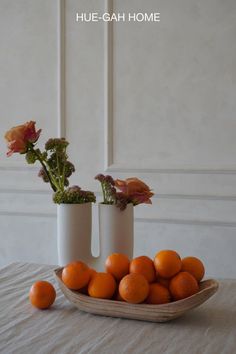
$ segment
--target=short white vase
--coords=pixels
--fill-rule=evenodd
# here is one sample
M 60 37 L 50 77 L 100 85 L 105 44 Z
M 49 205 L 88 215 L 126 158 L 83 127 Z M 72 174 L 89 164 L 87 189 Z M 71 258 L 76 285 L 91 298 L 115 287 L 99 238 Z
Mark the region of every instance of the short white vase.
M 122 253 L 127 255 L 131 260 L 133 256 L 133 229 L 134 221 L 133 206 L 132 204 L 128 204 L 125 210 L 121 210 L 115 205 L 109 205 L 100 203 L 98 209 L 99 207 L 99 238 L 100 252 L 98 260 L 100 265 L 104 265 L 107 256 L 113 253 Z
M 91 203 L 85 203 L 83 204 L 62 204 L 58 205 L 57 210 L 57 238 L 58 258 L 58 262 L 60 266 L 64 266 L 70 262 L 77 260 L 81 260 L 89 264 L 91 260 L 91 240 L 92 208 Z

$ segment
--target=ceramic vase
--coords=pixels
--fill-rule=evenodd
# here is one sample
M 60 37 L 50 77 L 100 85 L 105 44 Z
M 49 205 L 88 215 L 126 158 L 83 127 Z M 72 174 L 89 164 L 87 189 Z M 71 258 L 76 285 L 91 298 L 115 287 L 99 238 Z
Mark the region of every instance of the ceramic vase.
M 91 259 L 91 241 L 92 207 L 91 203 L 86 203 L 82 204 L 62 204 L 58 205 L 57 210 L 57 238 L 58 258 L 58 262 L 60 266 L 64 266 L 70 262 L 77 260 L 81 260 L 87 263 L 89 263 Z
M 99 263 L 104 265 L 107 256 L 113 253 L 122 253 L 127 255 L 131 259 L 133 256 L 133 229 L 134 221 L 133 206 L 132 204 L 128 204 L 125 210 L 121 210 L 115 205 L 109 205 L 100 203 L 98 209 L 99 207 L 99 242 L 100 248 Z

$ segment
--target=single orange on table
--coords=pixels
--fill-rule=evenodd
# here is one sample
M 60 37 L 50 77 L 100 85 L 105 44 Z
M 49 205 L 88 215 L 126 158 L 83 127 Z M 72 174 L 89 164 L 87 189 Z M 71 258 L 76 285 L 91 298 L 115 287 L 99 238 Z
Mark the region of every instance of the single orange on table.
M 204 276 L 205 272 L 205 269 L 203 264 L 200 259 L 199 259 L 195 257 L 187 257 L 182 259 L 182 271 L 186 271 L 193 275 L 198 282 L 200 282 Z
M 199 286 L 197 281 L 194 277 L 194 276 L 187 272 L 180 272 L 170 280 L 169 290 L 174 300 L 180 300 L 188 297 L 192 295 L 193 295 L 199 291 Z
M 29 293 L 29 297 L 31 304 L 37 308 L 42 309 L 46 309 L 50 307 L 54 302 L 56 297 L 56 292 L 52 284 L 46 281 L 41 280 L 36 282 L 35 282 L 32 286 Z
M 177 252 L 176 252 L 172 250 L 163 250 L 159 252 L 155 255 L 154 261 L 154 265 L 158 275 L 163 278 L 167 279 L 172 277 L 180 271 L 182 266 L 181 259 Z
M 97 298 L 107 299 L 111 299 L 113 296 L 115 292 L 116 288 L 116 282 L 113 276 L 109 273 L 97 272 L 97 273 L 93 275 L 89 283 L 88 288 L 88 292 L 89 296 Z
M 129 273 L 129 268 L 130 262 L 128 257 L 124 254 L 116 253 L 112 253 L 114 254 L 109 255 L 106 260 L 105 265 L 106 272 L 107 272 L 111 274 L 115 277 L 115 279 L 119 281 L 120 280 L 127 274 Z
M 154 282 L 156 277 L 156 273 L 153 261 L 148 257 L 146 256 L 140 256 L 135 258 L 130 262 L 129 271 L 131 273 L 142 274 L 147 280 L 150 283 Z
M 169 290 L 164 286 L 158 283 L 152 283 L 151 285 L 150 283 L 150 288 L 148 296 L 146 300 L 147 303 L 150 304 L 162 304 L 169 303 L 171 300 L 171 296 Z
M 91 277 L 91 271 L 89 267 L 84 263 L 80 261 L 76 261 L 70 263 L 63 268 L 62 275 L 62 280 L 67 287 L 72 290 L 78 290 L 86 286 L 88 283 Z
M 149 284 L 145 277 L 143 275 L 134 273 L 133 274 L 129 274 L 124 277 L 120 282 L 119 287 L 119 292 L 121 297 L 126 301 L 130 303 L 134 303 L 135 304 L 143 302 L 147 297 L 149 292 Z

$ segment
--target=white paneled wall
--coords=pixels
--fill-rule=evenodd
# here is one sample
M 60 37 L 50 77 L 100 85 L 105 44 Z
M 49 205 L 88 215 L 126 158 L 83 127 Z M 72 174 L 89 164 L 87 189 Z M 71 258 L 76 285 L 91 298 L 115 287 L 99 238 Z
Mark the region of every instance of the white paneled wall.
M 0 238 L 0 262 L 1 266 L 13 261 L 20 260 L 48 263 L 57 263 L 55 250 L 56 240 L 56 211 L 50 200 L 48 189 L 37 177 L 37 168 L 29 168 L 26 164 L 23 156 L 14 155 L 10 159 L 5 156 L 6 148 L 3 136 L 6 130 L 13 126 L 32 119 L 37 121 L 37 126 L 43 128 L 42 139 L 42 146 L 49 136 L 57 136 L 58 114 L 59 103 L 58 98 L 58 3 L 53 0 L 22 0 L 16 1 L 0 0 L 0 41 L 1 45 L 0 66 L 0 120 L 1 124 L 0 155 L 0 221 L 1 225 Z
M 199 255 L 205 261 L 209 275 L 225 277 L 236 277 L 236 265 L 234 253 L 236 246 L 236 163 L 235 155 L 236 107 L 235 93 L 236 89 L 236 4 L 234 0 L 209 0 L 202 2 L 189 1 L 139 0 L 60 0 L 24 0 L 14 1 L 0 0 L 0 28 L 1 54 L 0 60 L 1 134 L 10 126 L 35 118 L 37 125 L 43 129 L 42 142 L 60 132 L 70 141 L 70 156 L 78 169 L 71 182 L 99 192 L 99 185 L 92 179 L 97 173 L 105 171 L 116 177 L 138 176 L 152 186 L 156 194 L 153 200 L 153 206 L 138 206 L 135 210 L 135 254 L 147 254 L 153 256 L 159 248 L 175 248 L 183 255 Z M 0 217 L 1 221 L 0 244 L 0 264 L 21 260 L 50 263 L 56 263 L 56 210 L 47 187 L 37 178 L 37 169 L 27 168 L 21 155 L 6 159 L 2 152 L 0 164 Z M 103 12 L 108 10 L 119 12 L 161 12 L 161 23 L 79 23 L 75 21 L 76 12 Z M 97 241 L 97 222 L 95 205 L 94 210 L 94 237 Z M 0 141 L 1 152 L 5 150 L 4 142 Z

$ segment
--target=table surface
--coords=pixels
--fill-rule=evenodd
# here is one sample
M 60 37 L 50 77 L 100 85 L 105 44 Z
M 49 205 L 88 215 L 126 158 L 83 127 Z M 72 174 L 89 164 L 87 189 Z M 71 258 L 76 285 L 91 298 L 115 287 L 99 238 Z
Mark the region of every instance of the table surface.
M 173 354 L 232 354 L 236 353 L 236 280 L 220 280 L 220 287 L 218 291 L 213 297 L 200 307 L 191 311 L 182 317 L 171 322 L 161 324 L 91 315 L 80 311 L 67 301 L 59 289 L 53 276 L 53 266 L 23 263 L 14 263 L 0 270 L 0 354 L 58 353 L 67 354 L 80 353 L 88 354 L 92 353 L 111 354 L 129 353 L 152 354 L 164 353 Z M 57 298 L 52 308 L 48 310 L 40 311 L 31 306 L 28 299 L 28 292 L 33 282 L 40 279 L 52 282 L 55 286 L 57 293 Z

